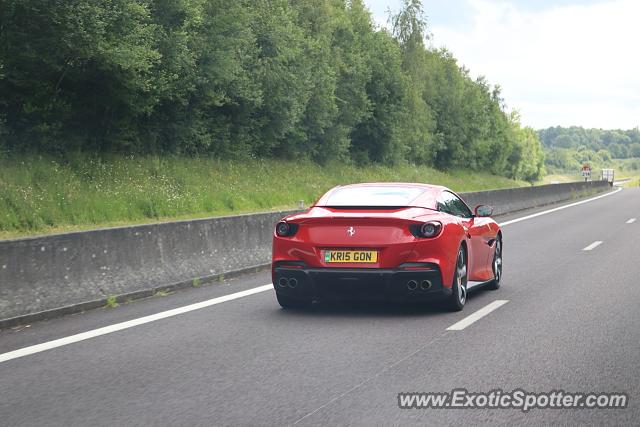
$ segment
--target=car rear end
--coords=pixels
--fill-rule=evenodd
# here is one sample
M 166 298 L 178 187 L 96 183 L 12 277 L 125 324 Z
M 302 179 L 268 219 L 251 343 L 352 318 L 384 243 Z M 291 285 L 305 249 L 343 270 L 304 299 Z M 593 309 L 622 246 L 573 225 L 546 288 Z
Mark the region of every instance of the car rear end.
M 278 224 L 274 233 L 272 274 L 275 290 L 280 295 L 300 299 L 418 300 L 431 299 L 450 294 L 450 286 L 443 286 L 441 264 L 447 253 L 442 244 L 443 224 L 439 219 L 438 213 L 423 207 L 382 205 L 370 206 L 350 200 L 350 205 L 333 203 L 328 206 L 315 206 L 305 213 L 288 217 Z M 432 224 L 425 230 L 433 236 L 423 235 L 425 224 Z

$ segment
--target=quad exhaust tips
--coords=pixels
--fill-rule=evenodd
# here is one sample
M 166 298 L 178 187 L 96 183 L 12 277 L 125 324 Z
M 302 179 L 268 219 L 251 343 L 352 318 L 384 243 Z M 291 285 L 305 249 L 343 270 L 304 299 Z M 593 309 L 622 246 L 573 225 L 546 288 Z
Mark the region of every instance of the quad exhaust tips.
M 290 278 L 290 279 L 283 277 L 281 277 L 278 281 L 278 285 L 283 288 L 288 286 L 290 288 L 296 288 L 298 284 L 298 282 L 296 278 Z
M 428 291 L 432 286 L 432 282 L 425 279 L 419 283 L 415 280 L 409 280 L 406 284 L 406 288 L 410 291 L 414 291 L 419 288 L 423 291 Z M 288 287 L 292 289 L 296 288 L 298 284 L 298 280 L 293 277 L 290 278 L 282 277 L 278 279 L 278 287 L 284 288 Z
M 415 291 L 418 287 L 419 286 L 420 290 L 425 291 L 429 290 L 432 286 L 432 284 L 428 279 L 427 281 L 426 279 L 421 281 L 419 285 L 418 285 L 418 281 L 412 280 L 408 281 L 406 285 L 407 289 L 411 291 Z

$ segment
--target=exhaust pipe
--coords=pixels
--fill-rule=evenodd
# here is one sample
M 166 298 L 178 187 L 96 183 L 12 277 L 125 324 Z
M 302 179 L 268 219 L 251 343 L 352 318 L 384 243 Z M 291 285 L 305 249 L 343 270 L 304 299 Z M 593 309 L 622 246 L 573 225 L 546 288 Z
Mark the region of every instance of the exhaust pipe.
M 278 283 L 280 287 L 286 287 L 289 283 L 288 279 L 283 277 L 279 279 Z
M 407 282 L 407 289 L 411 291 L 413 291 L 417 289 L 418 284 L 415 280 L 411 280 Z
M 297 279 L 293 278 L 292 278 L 288 280 L 288 284 L 290 288 L 294 288 L 296 287 L 298 283 Z
M 424 291 L 426 291 L 430 289 L 432 285 L 432 283 L 428 280 L 423 280 L 420 285 L 420 289 Z

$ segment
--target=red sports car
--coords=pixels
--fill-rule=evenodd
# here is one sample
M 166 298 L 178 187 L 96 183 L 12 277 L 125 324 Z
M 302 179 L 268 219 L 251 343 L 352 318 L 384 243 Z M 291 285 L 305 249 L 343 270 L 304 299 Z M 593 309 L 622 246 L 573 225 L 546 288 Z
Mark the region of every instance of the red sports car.
M 452 310 L 462 310 L 470 288 L 482 285 L 495 289 L 500 287 L 502 272 L 502 235 L 499 225 L 491 218 L 492 208 L 481 204 L 472 212 L 463 200 L 449 189 L 440 186 L 405 183 L 369 183 L 334 187 L 305 212 L 287 216 L 276 225 L 273 238 L 272 277 L 278 301 L 283 308 L 298 308 L 310 305 L 315 300 L 346 298 L 419 301 L 443 298 Z

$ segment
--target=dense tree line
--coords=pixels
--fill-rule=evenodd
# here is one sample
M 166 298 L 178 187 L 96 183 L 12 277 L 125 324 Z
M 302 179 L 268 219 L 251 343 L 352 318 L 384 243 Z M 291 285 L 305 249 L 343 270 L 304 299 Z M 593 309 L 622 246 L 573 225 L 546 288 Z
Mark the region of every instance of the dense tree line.
M 580 127 L 552 127 L 538 131 L 540 138 L 544 146 L 548 148 L 559 148 L 597 151 L 602 150 L 608 151 L 613 158 L 640 158 L 640 130 L 637 128 L 629 130 L 615 130 L 587 129 Z
M 615 130 L 587 129 L 580 127 L 552 127 L 538 131 L 546 153 L 546 165 L 552 168 L 566 170 L 575 170 L 585 163 L 606 164 L 612 159 L 640 158 L 640 132 L 637 128 L 629 130 Z
M 390 30 L 377 28 L 361 0 L 4 0 L 0 17 L 0 142 L 9 149 L 61 153 L 69 151 L 210 154 L 223 157 L 259 157 L 310 158 L 319 162 L 334 160 L 393 164 L 402 161 L 445 168 L 466 167 L 533 181 L 543 173 L 543 155 L 537 133 L 521 126 L 516 114 L 506 114 L 499 87 L 490 85 L 484 78 L 473 79 L 448 51 L 426 47 L 427 28 L 420 0 L 405 0 L 403 8 L 390 19 Z

